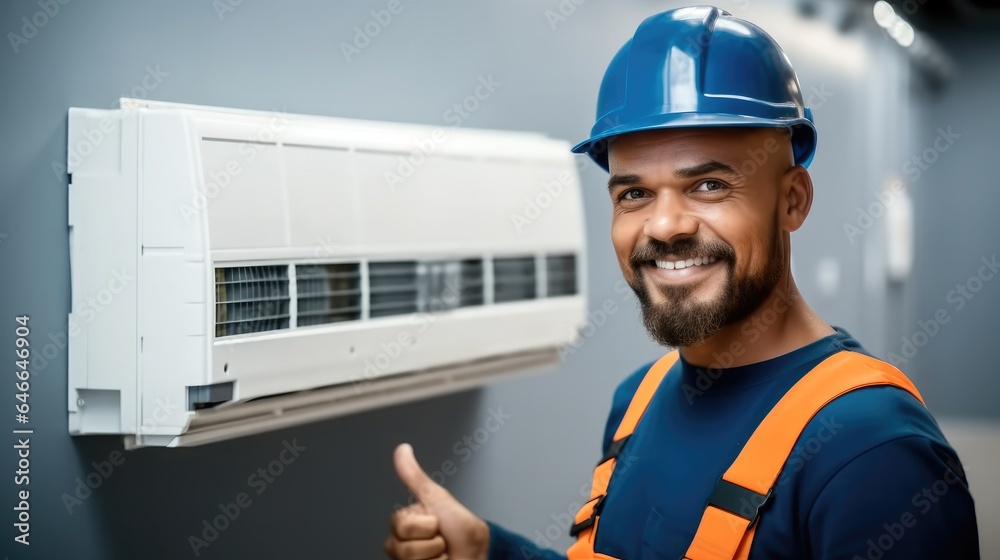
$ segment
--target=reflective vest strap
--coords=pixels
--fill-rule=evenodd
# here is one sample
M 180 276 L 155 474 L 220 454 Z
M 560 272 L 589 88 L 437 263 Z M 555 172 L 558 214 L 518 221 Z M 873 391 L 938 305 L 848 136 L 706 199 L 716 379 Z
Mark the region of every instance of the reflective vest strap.
M 706 508 L 697 533 L 684 558 L 688 560 L 719 559 L 733 560 L 740 543 L 750 524 L 750 521 L 726 511 L 711 506 Z M 698 537 L 704 535 L 703 539 Z
M 626 412 L 621 421 L 613 438 L 617 441 L 632 434 L 663 378 L 679 357 L 679 352 L 675 350 L 666 354 L 654 363 L 647 372 L 635 393 Z
M 897 386 L 909 392 L 923 404 L 923 399 L 913 384 L 899 370 L 884 362 L 852 351 L 841 351 L 827 358 L 796 383 L 772 409 L 750 437 L 737 458 L 723 476 L 706 508 L 697 531 L 685 557 L 691 560 L 729 560 L 747 557 L 752 539 L 747 529 L 754 526 L 761 507 L 765 505 L 780 472 L 804 428 L 824 406 L 845 393 L 868 386 L 887 385 Z
M 618 427 L 608 451 L 595 468 L 591 491 L 591 498 L 578 512 L 570 529 L 570 535 L 576 537 L 576 541 L 567 551 L 568 560 L 616 560 L 608 556 L 595 552 L 593 548 L 602 507 L 607 495 L 608 486 L 615 467 L 618 455 L 633 432 L 663 378 L 679 357 L 678 351 L 672 351 L 659 359 L 648 370 L 633 397 Z
M 826 359 L 792 387 L 768 414 L 744 446 L 739 456 L 722 478 L 762 494 L 767 493 L 773 485 L 805 426 L 825 405 L 846 393 L 863 387 L 881 385 L 894 385 L 908 391 L 923 404 L 923 399 L 913 384 L 898 370 L 888 364 L 856 352 L 842 351 Z

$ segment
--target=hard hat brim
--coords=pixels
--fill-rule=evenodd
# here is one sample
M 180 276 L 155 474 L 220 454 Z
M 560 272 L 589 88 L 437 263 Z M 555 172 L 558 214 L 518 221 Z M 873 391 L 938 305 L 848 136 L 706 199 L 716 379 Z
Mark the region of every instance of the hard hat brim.
M 812 161 L 816 146 L 816 131 L 813 122 L 805 117 L 790 119 L 772 119 L 740 115 L 712 113 L 697 113 L 692 112 L 658 115 L 605 130 L 572 147 L 572 153 L 586 153 L 605 171 L 609 170 L 608 158 L 609 144 L 615 138 L 624 134 L 661 129 L 723 127 L 789 128 L 792 132 L 792 141 L 796 164 L 807 168 Z

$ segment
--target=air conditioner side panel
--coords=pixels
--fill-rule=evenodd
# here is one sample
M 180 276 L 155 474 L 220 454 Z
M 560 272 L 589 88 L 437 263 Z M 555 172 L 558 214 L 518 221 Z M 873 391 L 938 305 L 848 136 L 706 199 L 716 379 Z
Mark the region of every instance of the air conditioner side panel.
M 68 318 L 69 429 L 71 433 L 117 433 L 134 429 L 137 417 L 135 375 L 138 357 L 138 338 L 136 333 L 138 233 L 136 215 L 137 210 L 136 121 L 132 113 L 116 110 L 108 111 L 74 108 L 69 111 L 67 169 L 71 176 L 68 194 L 71 278 L 71 311 Z
M 208 374 L 211 304 L 209 288 L 215 277 L 205 257 L 208 251 L 206 199 L 198 149 L 201 143 L 188 119 L 178 112 L 141 110 L 141 187 L 142 255 L 140 261 L 140 295 L 139 332 L 141 339 L 141 365 L 137 379 L 140 390 L 140 425 L 136 435 L 176 435 L 184 430 L 191 415 L 187 408 L 187 386 L 208 384 Z

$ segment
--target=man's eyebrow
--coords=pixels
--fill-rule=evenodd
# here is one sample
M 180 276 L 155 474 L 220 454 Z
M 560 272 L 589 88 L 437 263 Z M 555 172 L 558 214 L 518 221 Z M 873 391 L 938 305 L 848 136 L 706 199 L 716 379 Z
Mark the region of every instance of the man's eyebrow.
M 641 178 L 635 174 L 627 174 L 625 175 L 613 175 L 609 178 L 608 185 L 609 192 L 617 186 L 621 185 L 632 186 L 643 184 Z
M 728 164 L 715 160 L 711 160 L 689 167 L 677 169 L 674 173 L 674 176 L 680 179 L 688 179 L 716 172 L 722 172 L 734 177 L 742 177 L 742 175 L 734 168 Z M 643 181 L 639 175 L 633 174 L 627 174 L 623 175 L 614 175 L 609 178 L 608 185 L 609 192 L 618 186 L 634 186 L 641 185 Z
M 738 171 L 728 164 L 715 160 L 711 160 L 691 167 L 677 169 L 674 173 L 675 177 L 683 179 L 692 178 L 711 173 L 720 171 L 728 174 L 732 176 L 742 176 Z

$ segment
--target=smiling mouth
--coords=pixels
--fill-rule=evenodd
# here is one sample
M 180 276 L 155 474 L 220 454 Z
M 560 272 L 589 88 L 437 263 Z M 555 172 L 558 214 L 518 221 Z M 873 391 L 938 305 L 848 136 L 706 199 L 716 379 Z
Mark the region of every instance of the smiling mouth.
M 669 270 L 682 269 L 690 267 L 695 267 L 712 264 L 718 261 L 717 257 L 711 256 L 704 257 L 697 257 L 680 260 L 660 260 L 650 261 L 658 268 Z

